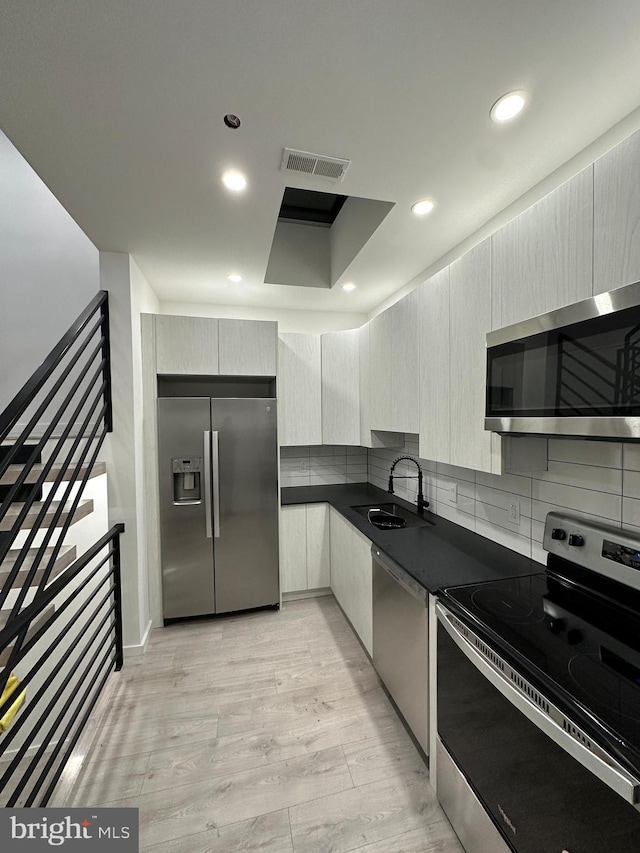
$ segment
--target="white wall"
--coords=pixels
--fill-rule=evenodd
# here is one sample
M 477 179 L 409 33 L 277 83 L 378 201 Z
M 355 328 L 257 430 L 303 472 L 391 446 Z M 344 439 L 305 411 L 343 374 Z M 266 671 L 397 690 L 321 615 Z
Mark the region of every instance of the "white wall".
M 133 258 L 130 258 L 131 315 L 132 321 L 132 347 L 133 393 L 134 406 L 133 413 L 137 519 L 138 536 L 137 540 L 139 595 L 139 624 L 144 628 L 139 640 L 141 644 L 148 625 L 150 612 L 148 582 L 148 566 L 147 521 L 145 487 L 143 419 L 143 388 L 140 313 L 159 313 L 159 302 L 156 295 L 142 274 Z
M 0 132 L 0 362 L 0 412 L 7 405 L 100 288 L 98 251 L 4 134 Z
M 279 332 L 307 333 L 318 334 L 334 331 L 357 328 L 366 323 L 367 315 L 359 313 L 306 311 L 278 308 L 270 308 L 235 305 L 215 305 L 211 304 L 167 302 L 160 303 L 160 313 L 193 316 L 277 321 Z
M 158 311 L 158 300 L 133 260 L 123 253 L 100 253 L 101 288 L 109 291 L 114 432 L 107 437 L 102 455 L 108 466 L 110 508 L 109 523 L 124 522 L 126 527 L 122 540 L 122 567 L 124 642 L 129 651 L 140 651 L 150 627 L 146 544 L 143 451 L 141 338 L 140 327 L 140 312 Z

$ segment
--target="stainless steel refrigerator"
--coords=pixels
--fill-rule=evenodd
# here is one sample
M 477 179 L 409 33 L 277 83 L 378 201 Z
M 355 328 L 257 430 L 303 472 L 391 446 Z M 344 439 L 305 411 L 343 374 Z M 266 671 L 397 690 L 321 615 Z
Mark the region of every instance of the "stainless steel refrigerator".
M 267 398 L 214 399 L 207 397 L 166 397 L 158 399 L 158 435 L 163 596 L 164 620 L 185 617 L 227 612 L 279 604 L 278 535 L 278 489 L 276 400 Z

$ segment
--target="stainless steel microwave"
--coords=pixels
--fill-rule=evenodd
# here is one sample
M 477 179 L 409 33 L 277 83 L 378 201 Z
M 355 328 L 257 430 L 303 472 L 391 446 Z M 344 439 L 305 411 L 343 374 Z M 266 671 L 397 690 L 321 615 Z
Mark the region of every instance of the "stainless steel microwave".
M 577 436 L 612 440 L 631 439 L 640 440 L 640 281 L 487 334 L 486 429 L 506 434 L 523 433 L 546 435 Z

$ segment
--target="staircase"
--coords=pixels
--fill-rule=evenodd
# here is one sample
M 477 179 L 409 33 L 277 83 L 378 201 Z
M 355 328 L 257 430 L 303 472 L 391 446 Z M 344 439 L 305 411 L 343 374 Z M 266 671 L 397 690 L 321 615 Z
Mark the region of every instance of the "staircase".
M 25 699 L 6 731 L 0 731 L 0 806 L 46 806 L 111 673 L 122 667 L 122 627 L 119 538 L 124 529 L 122 524 L 108 529 L 105 466 L 98 458 L 103 442 L 112 428 L 108 301 L 106 292 L 99 292 L 0 417 L 0 696 L 13 673 L 20 680 L 20 688 L 0 702 L 0 722 L 25 690 Z

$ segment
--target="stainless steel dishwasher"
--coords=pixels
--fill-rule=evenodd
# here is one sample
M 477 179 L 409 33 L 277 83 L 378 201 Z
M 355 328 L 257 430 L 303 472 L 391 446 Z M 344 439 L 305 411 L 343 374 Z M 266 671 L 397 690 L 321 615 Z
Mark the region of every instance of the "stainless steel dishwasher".
M 428 592 L 392 560 L 374 545 L 372 549 L 373 567 L 373 661 L 374 667 L 424 752 L 428 755 L 429 735 L 428 659 Z

